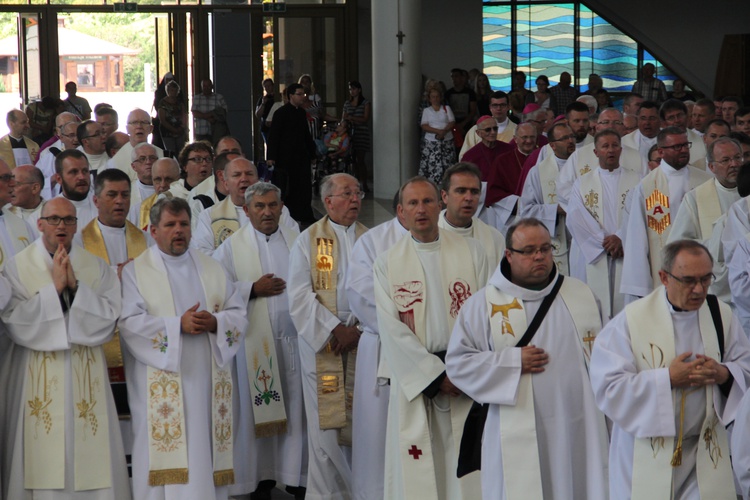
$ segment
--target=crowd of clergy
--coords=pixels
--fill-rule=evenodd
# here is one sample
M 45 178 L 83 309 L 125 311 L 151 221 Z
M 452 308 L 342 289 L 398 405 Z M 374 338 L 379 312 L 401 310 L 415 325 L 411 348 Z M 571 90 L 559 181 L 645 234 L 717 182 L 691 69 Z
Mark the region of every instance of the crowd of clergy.
M 62 148 L 38 155 L 24 138 L 23 116 L 8 114 L 10 152 L 0 150 L 0 385 L 0 499 L 266 500 L 283 494 L 315 500 L 481 499 L 750 499 L 750 305 L 750 139 L 743 128 L 750 110 L 739 106 L 719 119 L 713 101 L 698 101 L 689 117 L 685 103 L 672 98 L 659 105 L 630 93 L 624 112 L 608 107 L 593 117 L 585 102 L 574 101 L 547 127 L 533 114 L 517 125 L 507 119 L 508 95 L 497 91 L 490 96 L 490 111 L 469 130 L 462 160 L 445 170 L 440 186 L 423 176 L 407 180 L 393 198 L 395 217 L 369 230 L 358 221 L 365 192 L 356 178 L 342 172 L 323 178 L 318 189 L 325 215 L 302 231 L 285 205 L 282 189 L 264 180 L 234 138 L 187 144 L 175 160 L 147 142 L 152 120 L 144 110 L 132 110 L 118 150 L 96 165 L 90 156 L 109 137 L 99 121 L 57 125 Z M 74 132 L 81 147 L 67 147 L 64 138 Z M 635 117 L 636 129 L 626 134 L 626 116 Z

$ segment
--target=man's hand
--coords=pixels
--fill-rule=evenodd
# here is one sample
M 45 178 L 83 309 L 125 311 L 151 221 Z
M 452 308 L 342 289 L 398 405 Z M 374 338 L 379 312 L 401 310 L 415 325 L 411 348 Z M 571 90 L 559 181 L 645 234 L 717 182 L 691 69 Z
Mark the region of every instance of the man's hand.
M 67 253 L 61 243 L 59 245 L 52 258 L 53 262 L 52 275 L 55 288 L 59 296 L 68 286 L 68 282 L 67 257 Z
M 342 324 L 338 324 L 332 331 L 334 338 L 331 342 L 331 344 L 335 354 L 341 354 L 352 350 L 356 348 L 361 334 L 355 326 L 346 326 Z
M 521 348 L 522 364 L 522 374 L 531 373 L 540 373 L 546 370 L 542 367 L 549 362 L 548 356 L 544 350 L 533 345 L 529 345 Z
M 286 283 L 283 279 L 274 277 L 274 274 L 270 273 L 264 275 L 253 284 L 253 294 L 257 297 L 266 297 L 278 295 L 284 292 L 286 287 Z
M 693 354 L 690 352 L 686 352 L 677 356 L 670 364 L 669 369 L 670 381 L 671 387 L 683 388 L 698 385 L 691 380 L 691 376 L 697 367 L 704 364 L 704 361 L 700 359 L 696 359 L 692 361 L 685 361 Z
M 117 264 L 117 275 L 119 280 L 121 281 L 122 277 L 122 271 L 125 266 L 134 259 L 130 258 L 124 262 Z
M 563 207 L 559 204 L 558 203 L 556 214 L 559 215 L 566 215 L 566 212 Z
M 197 303 L 186 311 L 181 318 L 181 328 L 183 332 L 193 335 L 197 335 L 206 332 L 216 332 L 217 328 L 217 322 L 215 317 L 207 311 L 198 311 L 199 303 Z
M 447 375 L 442 381 L 439 388 L 440 392 L 449 396 L 455 397 L 459 396 L 463 394 L 461 390 L 456 387 L 450 380 Z
M 623 251 L 622 242 L 620 238 L 613 234 L 605 237 L 602 245 L 605 250 L 608 254 L 614 258 L 623 258 Z
M 691 373 L 690 378 L 692 385 L 699 386 L 716 384 L 721 385 L 728 381 L 730 374 L 729 370 L 723 365 L 712 358 L 701 354 L 697 354 L 696 358 L 704 363 L 697 366 L 695 370 Z

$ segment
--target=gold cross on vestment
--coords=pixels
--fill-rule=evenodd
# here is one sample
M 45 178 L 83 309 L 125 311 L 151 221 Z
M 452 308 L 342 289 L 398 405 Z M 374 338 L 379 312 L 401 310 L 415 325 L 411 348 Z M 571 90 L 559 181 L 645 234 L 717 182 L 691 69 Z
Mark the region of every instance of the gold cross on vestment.
M 514 298 L 512 302 L 508 304 L 501 305 L 491 304 L 492 308 L 491 317 L 493 317 L 497 312 L 501 313 L 503 317 L 502 322 L 502 329 L 501 334 L 509 334 L 515 337 L 513 329 L 509 319 L 509 311 L 512 309 L 519 309 L 523 310 L 523 307 L 519 303 L 517 298 Z
M 590 353 L 592 350 L 592 345 L 594 342 L 596 337 L 592 331 L 590 330 L 586 331 L 587 336 L 583 338 L 583 342 L 584 342 L 588 345 L 588 349 Z

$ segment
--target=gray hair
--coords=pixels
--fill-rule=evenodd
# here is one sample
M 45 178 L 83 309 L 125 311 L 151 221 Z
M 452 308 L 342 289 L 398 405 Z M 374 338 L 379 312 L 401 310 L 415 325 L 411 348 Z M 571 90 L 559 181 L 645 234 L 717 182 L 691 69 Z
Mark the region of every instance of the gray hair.
M 173 197 L 174 198 L 162 198 L 158 199 L 149 212 L 151 224 L 153 226 L 158 226 L 162 215 L 165 210 L 174 215 L 180 214 L 182 211 L 186 212 L 190 220 L 192 215 L 190 206 L 185 199 Z
M 131 152 L 131 163 L 136 161 L 135 160 L 138 158 L 139 154 L 137 152 L 138 149 L 142 147 L 147 146 L 151 148 L 156 156 L 158 156 L 158 153 L 155 147 L 151 144 L 147 142 L 142 142 L 137 144 L 133 147 L 133 148 Z
M 348 174 L 342 173 L 337 173 L 326 176 L 321 182 L 320 189 L 320 194 L 321 198 L 325 198 L 331 195 L 333 191 L 334 185 L 335 180 L 343 177 L 347 177 L 357 182 L 359 182 L 356 178 Z
M 666 245 L 662 250 L 662 270 L 666 272 L 671 272 L 674 266 L 674 263 L 679 253 L 685 251 L 696 256 L 704 252 L 709 258 L 713 266 L 714 260 L 706 246 L 694 240 L 685 239 L 672 242 Z
M 250 204 L 254 196 L 262 196 L 270 192 L 275 192 L 281 201 L 281 192 L 280 188 L 269 182 L 257 182 L 246 189 L 244 196 L 246 206 Z
M 728 137 L 720 137 L 710 144 L 707 149 L 706 162 L 709 163 L 713 163 L 715 160 L 714 153 L 715 147 L 719 144 L 725 144 L 730 143 L 735 145 L 740 153 L 742 155 L 742 148 L 740 143 L 735 139 Z

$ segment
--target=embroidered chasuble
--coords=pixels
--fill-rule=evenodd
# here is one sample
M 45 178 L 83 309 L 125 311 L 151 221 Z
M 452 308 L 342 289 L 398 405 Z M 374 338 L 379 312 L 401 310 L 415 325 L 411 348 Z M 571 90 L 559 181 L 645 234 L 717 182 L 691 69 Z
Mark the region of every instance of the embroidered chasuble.
M 356 349 L 343 355 L 335 355 L 329 341 L 316 355 L 319 423 L 320 429 L 341 429 L 338 443 L 351 447 L 351 411 L 352 407 L 356 357 Z M 338 238 L 329 225 L 329 217 L 325 216 L 309 228 L 311 254 L 310 259 L 312 285 L 318 301 L 333 314 L 337 315 L 337 287 L 340 252 Z M 356 221 L 356 237 L 359 238 L 368 228 Z
M 188 483 L 188 467 L 187 442 L 182 435 L 185 423 L 182 380 L 179 373 L 162 370 L 149 366 L 147 375 L 149 400 L 148 418 L 152 431 L 149 436 L 149 457 L 150 461 L 149 486 Z M 232 484 L 234 480 L 232 459 L 233 455 L 232 390 L 231 362 L 221 368 L 212 355 L 212 422 L 214 485 L 221 486 Z M 159 249 L 155 246 L 135 260 L 134 269 L 139 288 L 149 308 L 149 314 L 156 316 L 176 316 L 172 292 Z M 207 308 L 215 314 L 221 312 L 226 300 L 226 275 L 218 263 L 198 252 L 190 252 L 191 256 L 198 270 Z M 217 331 L 216 335 L 226 337 L 229 346 L 239 343 L 241 336 L 240 330 L 230 328 L 225 331 Z M 166 340 L 163 333 L 158 333 L 153 343 L 156 349 Z M 169 412 L 162 410 L 165 404 L 172 404 Z
M 570 275 L 569 256 L 569 247 L 565 221 L 566 215 L 556 213 L 556 222 L 551 237 L 551 241 L 553 248 L 553 258 L 560 272 L 566 275 Z M 553 153 L 537 165 L 544 203 L 556 206 L 559 202 L 557 198 L 556 185 L 556 180 L 559 174 L 559 168 L 557 162 L 556 157 Z
M 111 266 L 119 263 L 110 262 L 105 241 L 98 223 L 98 219 L 94 219 L 84 227 L 80 234 L 85 249 L 103 260 Z M 124 364 L 121 349 L 119 332 L 116 328 L 114 338 L 103 346 L 109 374 L 110 383 L 125 382 Z M 147 249 L 147 242 L 144 233 L 130 222 L 125 221 L 125 237 L 128 259 L 134 259 Z
M 216 248 L 230 236 L 240 228 L 240 224 L 237 215 L 234 203 L 232 202 L 231 197 L 228 196 L 211 209 L 211 227 L 214 237 L 214 248 Z

